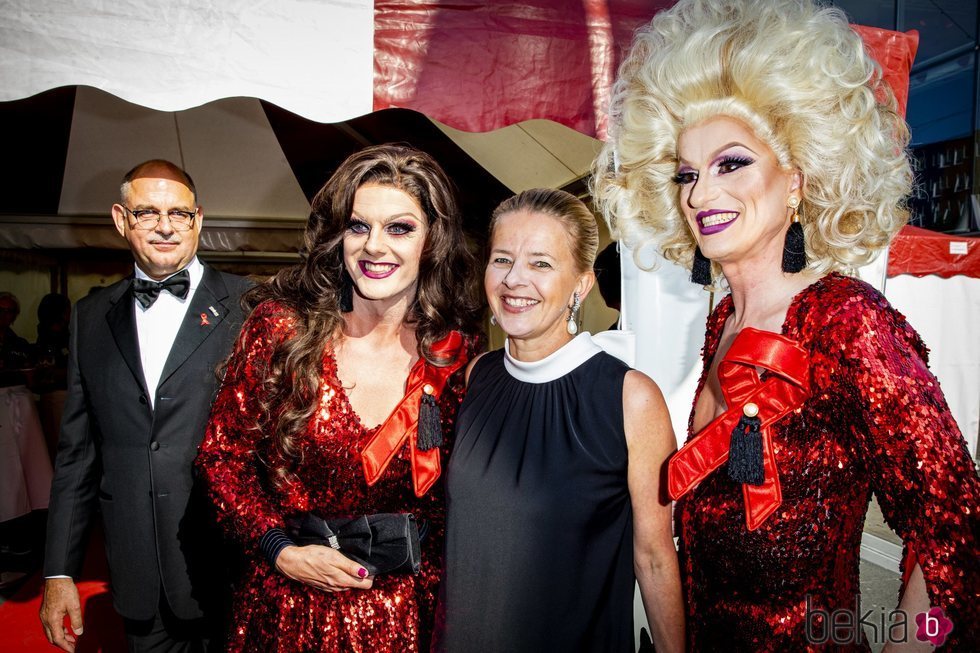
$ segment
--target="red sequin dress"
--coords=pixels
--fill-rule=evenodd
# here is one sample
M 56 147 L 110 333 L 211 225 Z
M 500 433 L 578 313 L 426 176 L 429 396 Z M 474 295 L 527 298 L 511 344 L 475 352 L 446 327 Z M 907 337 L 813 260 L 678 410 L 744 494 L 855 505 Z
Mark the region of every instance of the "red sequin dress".
M 742 489 L 719 467 L 679 500 L 675 512 L 686 601 L 689 650 L 771 652 L 870 650 L 857 622 L 872 606 L 862 605 L 849 626 L 830 636 L 818 611 L 847 610 L 854 614 L 859 593 L 859 556 L 864 519 L 872 493 L 876 495 L 889 525 L 915 550 L 925 578 L 931 605 L 942 607 L 954 628 L 942 651 L 980 651 L 980 520 L 980 480 L 936 380 L 926 367 L 927 349 L 902 315 L 868 284 L 833 273 L 801 292 L 791 303 L 782 332 L 809 351 L 811 395 L 804 404 L 771 427 L 783 503 L 758 529 L 748 531 Z M 729 296 L 709 316 L 703 356 L 705 371 L 710 369 L 725 322 L 734 310 Z M 878 625 L 877 640 L 882 641 L 881 617 L 894 607 L 872 609 L 865 621 Z M 918 627 L 910 614 L 906 636 L 913 641 Z M 837 623 L 845 624 L 847 617 L 837 612 Z M 707 377 L 704 371 L 698 389 L 699 395 Z M 812 620 L 807 633 L 808 604 Z
M 268 361 L 274 345 L 292 331 L 291 314 L 272 302 L 259 305 L 244 326 L 213 410 L 211 420 L 196 463 L 198 472 L 205 478 L 222 527 L 244 550 L 243 574 L 236 586 L 227 647 L 228 652 L 347 652 L 359 653 L 428 651 L 437 589 L 440 578 L 445 509 L 441 480 L 420 499 L 414 493 L 406 445 L 373 487 L 367 487 L 359 455 L 360 449 L 378 427 L 367 429 L 354 413 L 339 380 L 335 360 L 329 348 L 324 357 L 319 408 L 299 441 L 304 457 L 296 471 L 296 482 L 284 490 L 273 488 L 261 460 L 277 460 L 273 448 L 252 429 L 258 413 L 259 371 Z M 258 550 L 259 538 L 271 528 L 283 528 L 285 517 L 301 511 L 314 511 L 325 516 L 387 512 L 411 512 L 430 525 L 422 544 L 421 572 L 416 576 L 406 574 L 377 576 L 370 590 L 323 591 L 287 578 L 273 568 Z M 449 437 L 462 392 L 460 373 L 449 382 L 440 399 L 445 438 Z M 449 451 L 443 444 L 443 461 Z

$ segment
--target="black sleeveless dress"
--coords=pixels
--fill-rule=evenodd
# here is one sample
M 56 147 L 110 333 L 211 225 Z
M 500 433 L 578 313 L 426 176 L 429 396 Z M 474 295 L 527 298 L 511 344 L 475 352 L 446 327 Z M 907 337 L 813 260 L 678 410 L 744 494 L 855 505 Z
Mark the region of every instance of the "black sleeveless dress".
M 627 455 L 622 404 L 624 377 L 629 367 L 599 349 L 585 332 L 544 360 L 527 365 L 505 355 L 506 348 L 483 356 L 472 370 L 468 391 L 458 414 L 457 435 L 446 475 L 448 508 L 446 569 L 440 613 L 445 621 L 441 648 L 452 653 L 634 651 L 632 614 L 635 582 L 632 553 L 632 514 L 627 482 Z

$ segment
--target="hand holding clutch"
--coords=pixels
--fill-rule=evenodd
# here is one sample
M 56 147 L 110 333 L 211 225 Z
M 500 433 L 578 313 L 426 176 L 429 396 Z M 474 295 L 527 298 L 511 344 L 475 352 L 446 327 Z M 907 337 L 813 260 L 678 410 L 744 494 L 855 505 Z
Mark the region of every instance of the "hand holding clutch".
M 362 564 L 327 546 L 299 546 L 291 544 L 281 550 L 274 564 L 277 571 L 288 578 L 324 591 L 333 592 L 341 592 L 353 589 L 369 590 L 373 585 L 373 578 Z
M 305 513 L 288 519 L 286 525 L 289 536 L 299 546 L 317 544 L 331 547 L 363 565 L 371 576 L 388 573 L 418 573 L 420 568 L 420 533 L 414 516 L 410 513 L 386 513 L 326 519 L 312 513 Z

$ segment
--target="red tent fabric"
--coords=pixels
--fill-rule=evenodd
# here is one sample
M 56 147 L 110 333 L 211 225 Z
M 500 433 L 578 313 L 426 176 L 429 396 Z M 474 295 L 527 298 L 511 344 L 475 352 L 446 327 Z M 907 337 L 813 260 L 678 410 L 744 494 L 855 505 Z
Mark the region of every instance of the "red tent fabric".
M 917 276 L 935 275 L 945 279 L 955 275 L 962 275 L 974 278 L 980 278 L 980 238 L 939 233 L 912 226 L 905 226 L 895 238 L 890 247 L 887 270 L 888 277 L 906 274 Z
M 605 137 L 611 86 L 622 57 L 630 45 L 635 28 L 649 21 L 658 11 L 673 4 L 672 0 L 583 0 L 580 4 L 559 0 L 529 0 L 513 3 L 490 3 L 483 0 L 463 0 L 449 4 L 410 0 L 376 0 L 374 43 L 374 110 L 396 107 L 412 109 L 458 129 L 479 133 L 537 117 L 549 119 L 600 139 Z M 853 26 L 883 69 L 883 78 L 893 89 L 903 116 L 908 96 L 909 73 L 918 43 L 918 32 L 901 33 L 872 27 Z
M 449 4 L 409 0 L 375 0 L 375 49 L 374 110 L 396 107 L 413 109 L 466 132 L 487 131 L 533 118 L 550 119 L 600 139 L 605 135 L 610 88 L 621 58 L 629 46 L 634 28 L 650 20 L 657 11 L 673 4 L 673 0 L 584 0 L 578 4 L 560 0 L 528 0 L 512 3 L 490 3 L 483 0 L 463 0 Z
M 918 46 L 919 36 L 916 30 L 903 33 L 879 28 L 853 25 L 853 29 L 860 35 L 870 53 L 882 67 L 884 80 L 888 83 L 896 97 L 901 115 L 905 116 L 907 104 L 909 85 L 909 75 Z

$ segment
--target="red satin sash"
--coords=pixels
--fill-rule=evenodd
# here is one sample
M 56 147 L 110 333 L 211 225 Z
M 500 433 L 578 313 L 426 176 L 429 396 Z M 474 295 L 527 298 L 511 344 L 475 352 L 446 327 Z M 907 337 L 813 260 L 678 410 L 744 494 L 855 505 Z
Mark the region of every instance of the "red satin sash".
M 788 413 L 801 405 L 809 395 L 808 374 L 808 353 L 794 341 L 779 334 L 747 327 L 738 334 L 718 368 L 718 376 L 728 410 L 705 427 L 672 457 L 668 465 L 668 493 L 674 501 L 694 488 L 707 476 L 727 461 L 732 432 L 743 414 L 743 408 L 748 402 L 758 405 L 763 443 L 764 482 L 760 485 L 742 484 L 746 510 L 746 522 L 748 530 L 756 530 L 781 504 L 781 492 L 771 439 L 768 427 Z M 773 373 L 765 382 L 761 382 L 757 367 Z
M 364 474 L 369 487 L 376 483 L 407 439 L 409 443 L 412 468 L 413 485 L 416 496 L 421 497 L 428 491 L 441 474 L 439 447 L 424 451 L 416 449 L 416 439 L 420 401 L 428 386 L 429 393 L 438 399 L 449 377 L 466 363 L 462 350 L 464 343 L 462 335 L 456 331 L 451 331 L 447 337 L 433 345 L 432 351 L 438 358 L 450 358 L 453 362 L 445 367 L 437 367 L 426 362 L 421 356 L 409 373 L 405 396 L 361 451 L 361 457 Z

